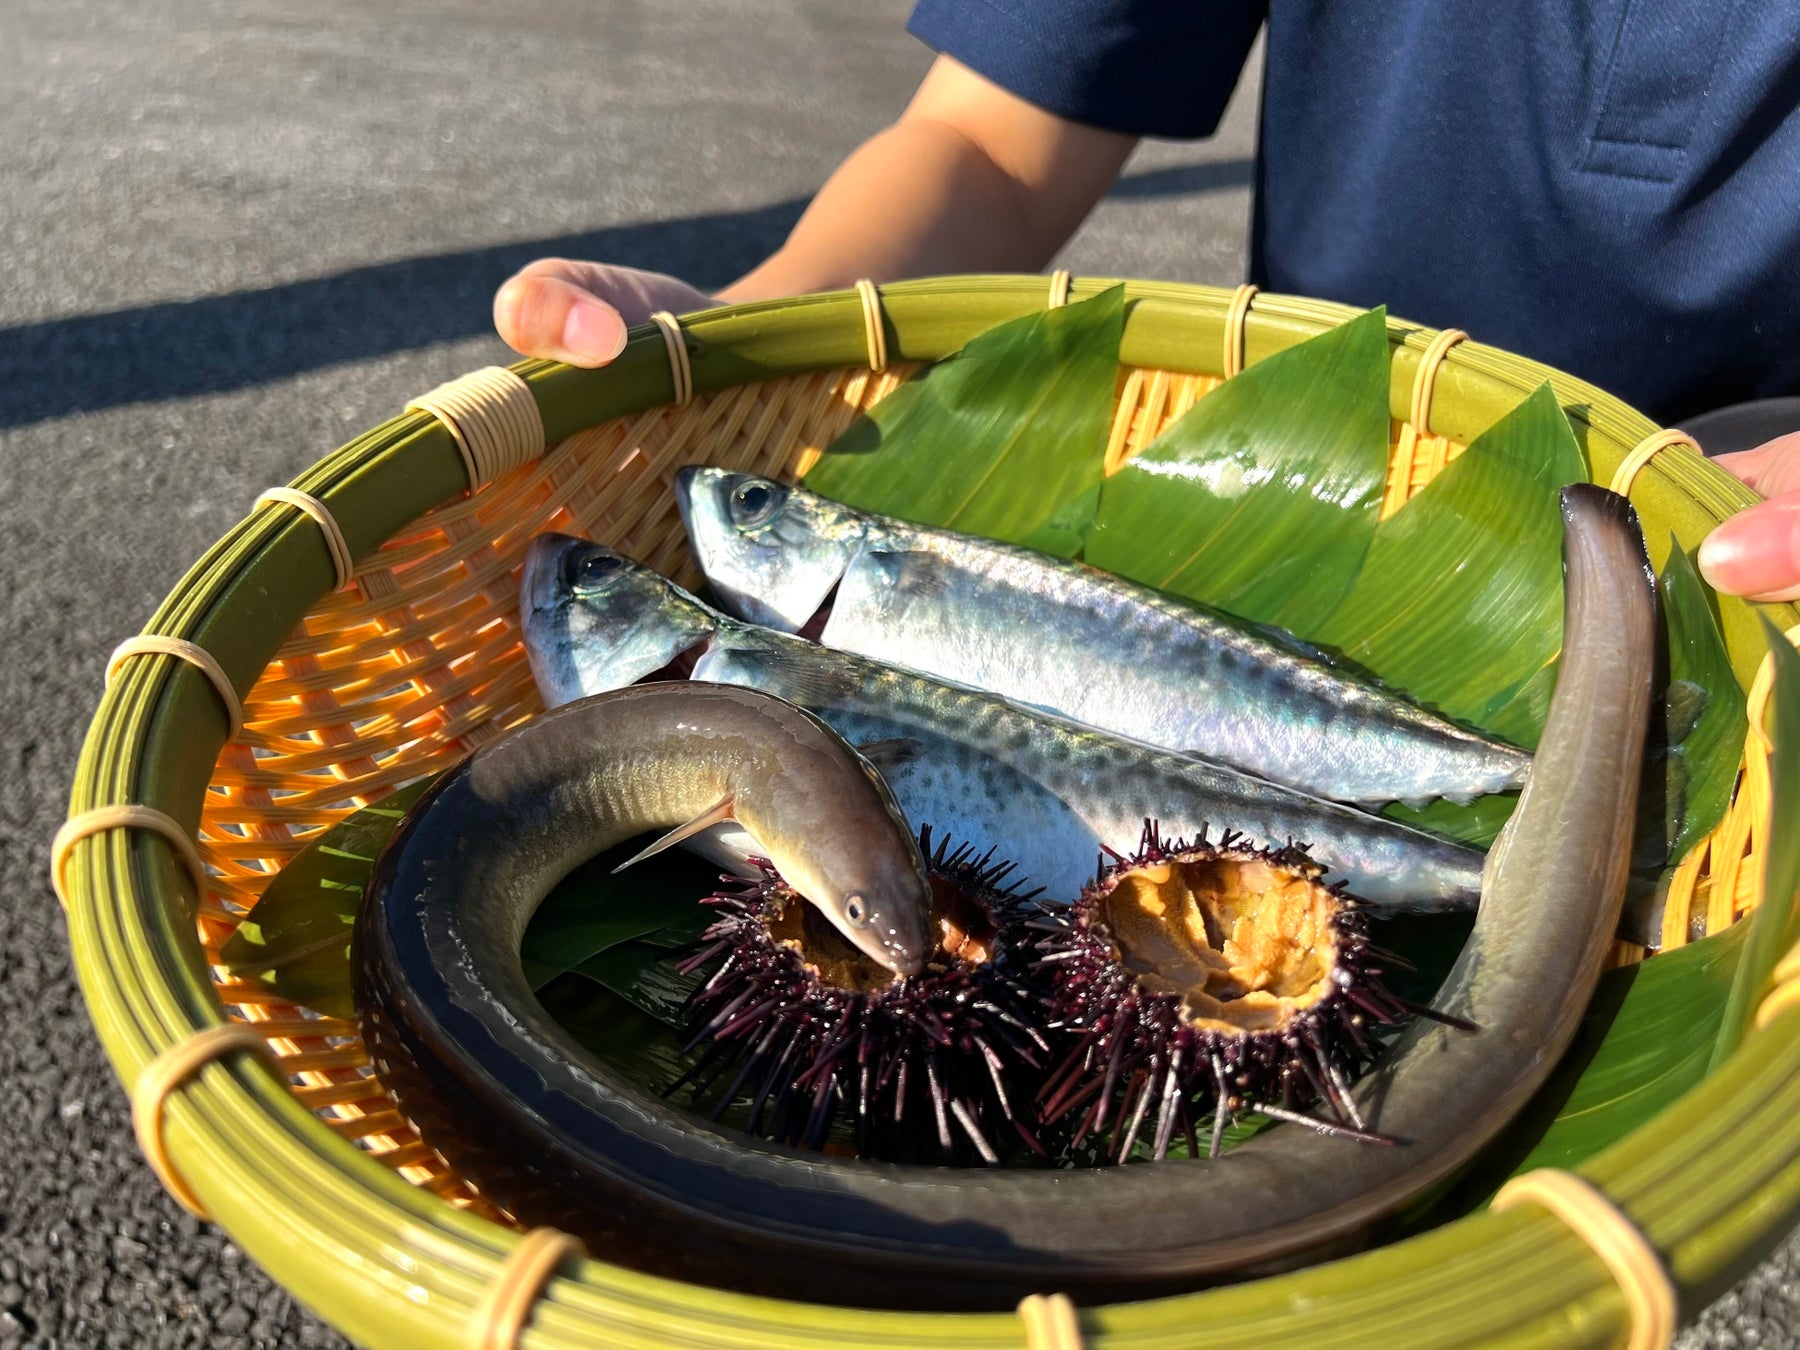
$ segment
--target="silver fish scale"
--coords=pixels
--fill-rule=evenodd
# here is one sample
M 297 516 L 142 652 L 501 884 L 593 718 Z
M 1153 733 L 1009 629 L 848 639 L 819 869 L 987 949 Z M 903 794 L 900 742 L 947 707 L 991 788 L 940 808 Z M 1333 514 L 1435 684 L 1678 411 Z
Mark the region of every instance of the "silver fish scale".
M 1293 647 L 1105 573 L 984 540 L 885 522 L 871 523 L 867 539 L 845 572 L 822 639 L 827 645 L 986 690 L 1168 749 L 1196 753 L 1333 800 L 1359 802 L 1458 800 L 1519 787 L 1530 764 L 1525 752 L 1475 735 Z
M 725 621 L 693 677 L 759 688 L 808 708 L 853 743 L 911 742 L 915 753 L 881 767 L 909 819 L 962 839 L 991 843 L 1053 899 L 1070 900 L 1092 878 L 1102 845 L 1125 854 L 1137 845 L 1146 818 L 1158 820 L 1167 834 L 1194 835 L 1203 828 L 1240 830 L 1261 845 L 1306 842 L 1317 860 L 1360 897 L 1383 909 L 1472 908 L 1479 893 L 1482 854 L 1415 830 L 1188 757 L 1090 730 L 1060 718 L 773 632 Z

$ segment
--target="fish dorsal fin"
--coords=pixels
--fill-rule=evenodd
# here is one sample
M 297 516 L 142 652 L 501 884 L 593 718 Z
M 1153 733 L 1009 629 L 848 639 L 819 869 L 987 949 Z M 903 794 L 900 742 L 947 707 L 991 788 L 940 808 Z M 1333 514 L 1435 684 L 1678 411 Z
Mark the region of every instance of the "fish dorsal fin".
M 688 821 L 672 829 L 613 869 L 615 874 L 715 826 L 733 819 L 734 797 L 729 794 Z
M 924 747 L 919 740 L 908 737 L 892 737 L 860 744 L 855 748 L 885 777 L 894 769 L 918 759 L 922 755 Z
M 765 678 L 749 682 L 810 710 L 839 705 L 853 697 L 861 686 L 854 656 L 829 650 L 808 641 L 767 630 L 740 626 L 733 645 Z

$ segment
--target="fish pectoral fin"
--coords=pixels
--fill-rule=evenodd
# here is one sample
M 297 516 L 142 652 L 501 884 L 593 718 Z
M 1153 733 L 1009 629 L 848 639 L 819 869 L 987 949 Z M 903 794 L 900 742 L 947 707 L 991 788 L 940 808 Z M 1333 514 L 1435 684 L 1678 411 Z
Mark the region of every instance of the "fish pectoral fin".
M 616 874 L 642 861 L 728 820 L 733 819 L 734 797 L 729 794 L 693 818 L 669 831 L 612 870 Z
M 893 769 L 916 760 L 922 755 L 924 747 L 917 739 L 906 737 L 893 737 L 859 744 L 855 747 L 873 766 L 885 776 Z

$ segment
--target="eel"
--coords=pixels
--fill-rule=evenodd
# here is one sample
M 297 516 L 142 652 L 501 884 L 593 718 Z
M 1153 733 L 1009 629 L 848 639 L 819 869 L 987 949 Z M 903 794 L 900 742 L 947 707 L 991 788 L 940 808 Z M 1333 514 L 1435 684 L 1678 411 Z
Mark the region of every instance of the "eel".
M 1009 1308 L 1026 1293 L 1060 1289 L 1081 1301 L 1156 1296 L 1227 1275 L 1273 1270 L 1354 1248 L 1378 1221 L 1454 1176 L 1515 1116 L 1565 1051 L 1594 987 L 1623 899 L 1654 663 L 1655 585 L 1629 503 L 1584 484 L 1565 490 L 1566 644 L 1534 773 L 1489 862 L 1475 928 L 1434 1004 L 1479 1031 L 1419 1021 L 1353 1093 L 1371 1128 L 1401 1141 L 1386 1149 L 1278 1124 L 1213 1160 L 1168 1161 L 1093 1171 L 921 1168 L 822 1155 L 766 1144 L 687 1115 L 579 1055 L 558 1062 L 553 1035 L 542 1043 L 516 1030 L 541 1018 L 512 966 L 448 1009 L 406 983 L 435 977 L 418 963 L 433 954 L 459 965 L 467 956 L 443 947 L 459 914 L 497 929 L 469 934 L 498 960 L 523 924 L 516 898 L 547 889 L 574 848 L 542 842 L 585 818 L 540 784 L 589 773 L 590 747 L 544 737 L 540 774 L 476 774 L 498 794 L 477 809 L 484 822 L 512 809 L 541 827 L 524 843 L 483 835 L 478 870 L 434 864 L 466 834 L 458 822 L 432 823 L 444 793 L 415 813 L 403 838 L 385 854 L 364 923 L 380 925 L 378 941 L 359 933 L 362 988 L 373 997 L 374 1042 L 402 1047 L 446 1098 L 444 1119 L 419 1123 L 455 1165 L 483 1149 L 511 1165 L 520 1219 L 579 1233 L 595 1255 L 674 1277 L 781 1296 L 896 1308 Z M 460 1044 L 422 1032 L 428 1009 Z M 411 959 L 397 965 L 394 943 L 403 936 Z

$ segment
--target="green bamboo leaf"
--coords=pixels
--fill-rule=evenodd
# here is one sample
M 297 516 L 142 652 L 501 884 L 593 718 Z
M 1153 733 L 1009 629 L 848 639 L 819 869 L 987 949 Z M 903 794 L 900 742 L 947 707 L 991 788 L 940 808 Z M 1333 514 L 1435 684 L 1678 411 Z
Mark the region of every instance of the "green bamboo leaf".
M 667 1093 L 693 1062 L 681 1052 L 681 1042 L 674 1028 L 628 1001 L 601 984 L 571 971 L 553 978 L 537 995 L 548 1012 L 591 1054 L 655 1094 Z M 669 1098 L 677 1104 L 690 1108 L 694 1105 L 690 1092 L 679 1091 Z
M 220 960 L 236 978 L 259 984 L 281 998 L 329 1016 L 352 1018 L 356 1015 L 350 980 L 350 951 L 352 928 L 374 860 L 404 814 L 429 786 L 428 780 L 402 788 L 324 831 L 285 865 L 220 952 Z
M 221 951 L 221 962 L 238 978 L 258 983 L 279 997 L 330 1016 L 353 1018 L 356 1014 L 351 984 L 350 951 L 353 925 L 373 863 L 404 814 L 430 784 L 423 781 L 400 790 L 331 827 L 288 862 Z M 614 877 L 610 869 L 633 853 L 639 841 L 631 841 L 578 868 L 547 897 L 527 929 L 520 954 L 533 988 L 619 944 L 641 939 L 651 950 L 676 948 L 694 940 L 711 920 L 712 912 L 696 902 L 717 889 L 717 868 L 681 850 L 662 853 Z
M 715 915 L 697 901 L 718 890 L 718 867 L 682 850 L 668 850 L 616 874 L 611 870 L 636 852 L 644 841 L 634 840 L 612 849 L 574 870 L 545 900 L 528 925 L 521 947 L 521 961 L 533 989 L 621 943 L 659 938 L 661 947 L 680 946 L 698 936 Z
M 1639 884 L 1655 886 L 1666 880 L 1666 866 L 1678 861 L 1723 818 L 1735 780 L 1745 731 L 1743 692 L 1734 679 L 1719 628 L 1689 555 L 1673 544 L 1661 583 L 1669 660 L 1668 683 L 1658 716 L 1639 799 L 1638 865 L 1648 870 Z M 1480 847 L 1490 844 L 1512 811 L 1516 793 L 1483 798 L 1467 806 L 1437 801 L 1420 810 L 1393 804 L 1383 814 Z M 1555 661 L 1537 672 L 1485 722 L 1485 729 L 1502 739 L 1535 743 L 1556 681 Z
M 1484 719 L 1483 728 L 1490 734 L 1513 743 L 1536 748 L 1548 713 L 1549 703 L 1555 687 L 1559 663 L 1554 658 L 1550 663 L 1536 671 L 1493 712 Z
M 1704 583 L 1686 552 L 1673 537 L 1660 583 L 1662 607 L 1668 641 L 1670 694 L 1664 700 L 1664 722 L 1670 749 L 1666 795 L 1679 823 L 1667 855 L 1677 862 L 1720 823 L 1728 809 L 1747 730 L 1744 693 L 1736 681 Z
M 648 1012 L 601 983 L 572 971 L 553 979 L 538 995 L 546 1008 L 594 1058 L 676 1106 L 707 1116 L 715 1115 L 730 1127 L 743 1128 L 748 1124 L 749 1105 L 742 1095 L 721 1109 L 714 1097 L 697 1098 L 692 1084 L 680 1081 L 696 1062 L 695 1056 L 682 1053 L 682 1037 L 675 1026 Z M 840 1118 L 829 1136 L 836 1146 L 847 1149 L 853 1146 L 853 1136 Z M 713 1082 L 710 1087 L 715 1093 L 721 1085 Z
M 1800 891 L 1800 831 L 1790 823 L 1800 819 L 1800 655 L 1776 626 L 1762 618 L 1774 663 L 1774 681 L 1769 701 L 1769 771 L 1772 820 L 1790 824 L 1769 831 L 1763 865 L 1763 895 L 1761 903 L 1745 923 L 1749 929 L 1744 960 L 1733 983 L 1711 1062 L 1714 1068 L 1730 1056 L 1741 1043 L 1777 962 L 1796 943 L 1796 893 Z
M 1093 513 L 1111 417 L 1124 310 L 1124 287 L 1113 287 L 1090 299 L 1004 323 L 971 340 L 961 351 L 921 372 L 847 429 L 806 476 L 807 488 L 860 508 L 920 523 L 1006 540 L 1062 557 L 1072 557 L 1080 548 Z
M 1385 310 L 1378 309 L 1255 364 L 1214 390 L 1105 482 L 1084 557 L 1096 567 L 1309 637 L 1343 596 L 1371 543 L 1385 486 L 1389 458 L 1388 363 Z
M 634 941 L 665 952 L 680 950 L 691 945 L 717 915 L 709 908 L 696 908 L 691 911 L 683 910 L 680 918 L 666 926 L 645 934 Z M 717 889 L 716 884 L 709 888 L 709 893 Z
M 1520 1172 L 1543 1166 L 1571 1168 L 1628 1134 L 1699 1083 L 1709 1070 L 1709 1054 L 1723 1014 L 1725 997 L 1741 959 L 1744 943 L 1736 927 L 1638 964 L 1607 972 L 1584 1018 L 1572 1049 L 1558 1069 L 1552 1096 L 1567 1096 L 1547 1129 L 1514 1170 Z
M 1412 1003 L 1431 1004 L 1464 949 L 1474 924 L 1474 913 L 1459 912 L 1451 913 L 1402 913 L 1371 918 L 1372 934 L 1377 945 L 1404 958 L 1405 964 L 1384 968 L 1383 980 L 1396 995 Z
M 1504 714 L 1518 742 L 1533 748 L 1542 727 L 1542 707 L 1554 679 L 1546 670 L 1560 648 L 1563 610 L 1561 487 L 1587 479 L 1583 458 L 1555 396 L 1547 383 L 1475 441 L 1422 492 L 1378 526 L 1362 568 L 1339 606 L 1322 625 L 1316 639 L 1410 696 L 1455 718 L 1484 727 Z
M 1540 1167 L 1573 1168 L 1630 1133 L 1701 1082 L 1707 1074 L 1728 991 L 1744 954 L 1744 925 L 1603 975 L 1570 1047 L 1545 1085 L 1482 1158 L 1445 1207 L 1457 1213 L 1484 1203 L 1507 1178 Z
M 1468 804 L 1459 804 L 1444 800 L 1433 801 L 1422 807 L 1410 807 L 1402 803 L 1391 803 L 1382 810 L 1383 815 L 1446 837 L 1484 849 L 1493 842 L 1516 806 L 1519 795 L 1515 792 L 1481 797 Z
M 613 946 L 590 957 L 573 968 L 574 972 L 600 984 L 665 1024 L 680 1028 L 686 1003 L 699 981 L 694 977 L 683 975 L 675 968 L 668 951 L 641 941 L 629 941 Z

